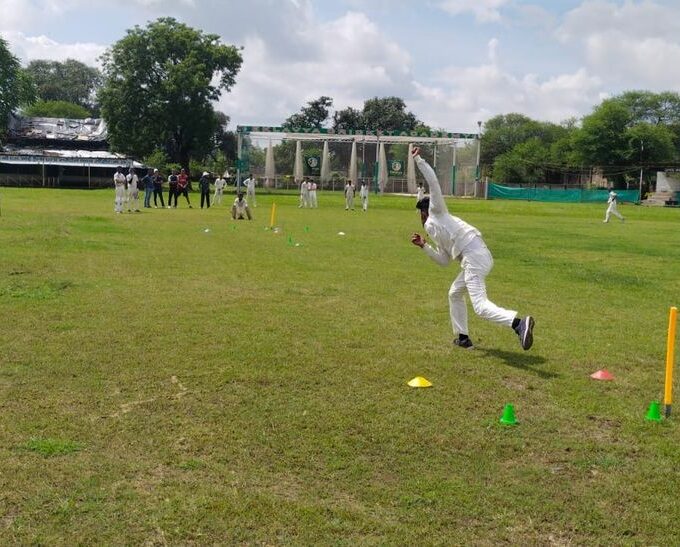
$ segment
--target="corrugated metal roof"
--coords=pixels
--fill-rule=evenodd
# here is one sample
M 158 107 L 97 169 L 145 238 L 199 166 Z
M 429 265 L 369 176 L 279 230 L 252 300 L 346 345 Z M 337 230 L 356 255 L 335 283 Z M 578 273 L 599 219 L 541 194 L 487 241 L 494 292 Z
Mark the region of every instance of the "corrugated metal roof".
M 74 119 L 60 118 L 27 117 L 14 114 L 10 114 L 8 128 L 8 139 L 62 140 L 68 141 L 103 142 L 107 140 L 108 134 L 107 126 L 104 120 L 100 118 Z

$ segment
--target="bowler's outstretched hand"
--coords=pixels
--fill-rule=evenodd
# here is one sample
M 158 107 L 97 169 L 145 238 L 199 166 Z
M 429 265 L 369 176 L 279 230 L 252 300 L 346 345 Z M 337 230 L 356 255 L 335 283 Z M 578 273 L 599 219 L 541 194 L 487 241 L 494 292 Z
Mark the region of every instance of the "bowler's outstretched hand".
M 416 233 L 414 233 L 411 238 L 411 242 L 415 245 L 421 248 L 423 248 L 425 244 L 425 241 L 420 234 Z

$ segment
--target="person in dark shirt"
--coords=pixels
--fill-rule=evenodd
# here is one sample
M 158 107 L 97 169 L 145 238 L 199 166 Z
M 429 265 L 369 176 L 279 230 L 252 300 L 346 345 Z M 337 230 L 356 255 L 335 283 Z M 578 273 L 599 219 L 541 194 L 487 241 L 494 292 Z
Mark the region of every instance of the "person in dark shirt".
M 158 170 L 159 169 L 154 169 L 152 179 L 153 183 L 153 187 L 154 207 L 157 208 L 157 198 L 160 198 L 161 206 L 163 208 L 165 207 L 162 193 L 162 189 L 163 179 Z
M 199 187 L 201 194 L 201 208 L 205 207 L 204 206 L 204 201 L 208 209 L 210 206 L 210 177 L 208 172 L 203 172 L 202 176 L 199 181 Z
M 149 169 L 146 175 L 142 178 L 142 182 L 145 190 L 144 203 L 144 208 L 151 208 L 150 202 L 153 191 L 154 186 L 153 177 L 153 170 Z
M 168 178 L 169 187 L 168 200 L 168 208 L 172 208 L 172 201 L 174 197 L 174 207 L 177 208 L 178 189 L 177 191 L 178 183 L 178 177 L 176 172 L 177 171 L 173 169 L 170 176 Z

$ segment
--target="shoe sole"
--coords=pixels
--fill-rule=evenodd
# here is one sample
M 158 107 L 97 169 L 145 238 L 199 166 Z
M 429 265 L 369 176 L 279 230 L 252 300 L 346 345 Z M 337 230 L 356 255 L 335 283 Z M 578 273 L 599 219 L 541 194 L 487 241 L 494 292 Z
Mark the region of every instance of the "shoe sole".
M 456 347 L 467 350 L 471 350 L 475 349 L 475 347 L 474 345 L 466 346 L 462 346 L 455 341 L 454 340 L 453 345 Z
M 531 348 L 533 344 L 533 330 L 535 322 L 532 316 L 528 316 L 523 320 L 525 323 L 525 327 L 523 335 L 521 341 L 521 345 L 524 350 L 527 350 Z

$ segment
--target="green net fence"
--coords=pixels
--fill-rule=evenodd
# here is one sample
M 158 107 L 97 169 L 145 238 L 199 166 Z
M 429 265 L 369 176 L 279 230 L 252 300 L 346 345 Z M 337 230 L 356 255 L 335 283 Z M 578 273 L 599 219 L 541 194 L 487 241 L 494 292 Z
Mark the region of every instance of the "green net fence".
M 603 189 L 553 188 L 509 187 L 490 182 L 488 185 L 488 193 L 487 197 L 490 199 L 509 199 L 548 202 L 567 202 L 576 203 L 599 202 L 606 202 L 608 198 L 608 190 Z M 618 201 L 622 202 L 639 203 L 639 190 L 616 190 Z

